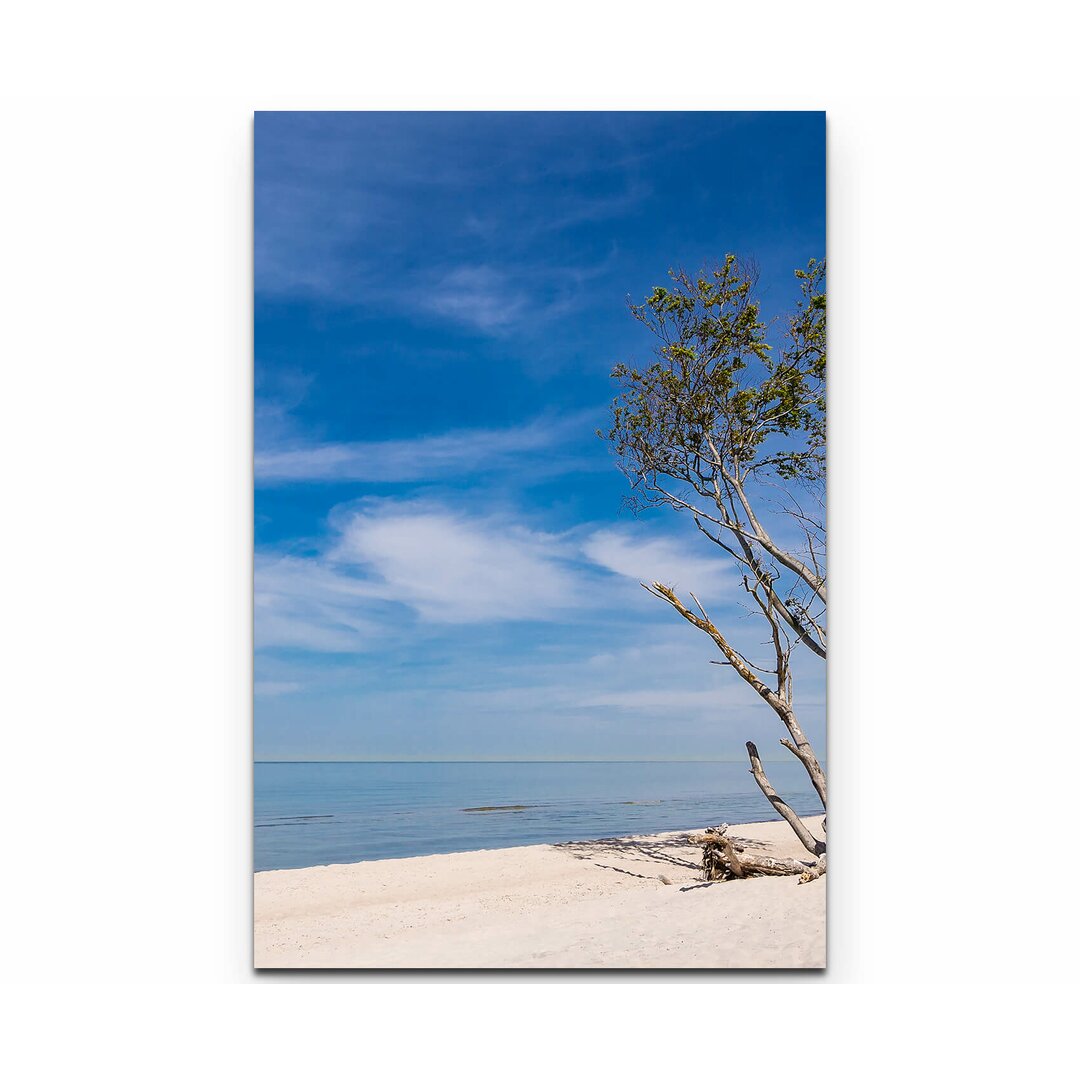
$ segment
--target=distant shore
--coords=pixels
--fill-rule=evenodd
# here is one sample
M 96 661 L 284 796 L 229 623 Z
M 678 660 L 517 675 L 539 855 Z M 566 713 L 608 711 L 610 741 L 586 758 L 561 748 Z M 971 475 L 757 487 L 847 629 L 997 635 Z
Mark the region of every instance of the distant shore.
M 686 842 L 686 832 L 427 856 L 255 873 L 254 878 L 255 967 L 264 968 L 819 968 L 825 965 L 825 878 L 803 885 L 788 877 L 704 884 L 699 869 L 700 849 Z M 754 850 L 783 857 L 810 858 L 784 822 L 765 822 L 733 826 L 730 832 Z M 820 817 L 806 820 L 820 836 Z

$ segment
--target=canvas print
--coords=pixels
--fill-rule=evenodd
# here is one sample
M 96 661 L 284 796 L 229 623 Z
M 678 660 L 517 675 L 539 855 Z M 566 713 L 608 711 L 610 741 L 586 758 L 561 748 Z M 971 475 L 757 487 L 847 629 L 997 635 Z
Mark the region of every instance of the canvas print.
M 826 962 L 826 397 L 825 120 L 821 112 L 532 113 L 279 112 L 255 115 L 254 963 L 259 969 L 822 968 Z

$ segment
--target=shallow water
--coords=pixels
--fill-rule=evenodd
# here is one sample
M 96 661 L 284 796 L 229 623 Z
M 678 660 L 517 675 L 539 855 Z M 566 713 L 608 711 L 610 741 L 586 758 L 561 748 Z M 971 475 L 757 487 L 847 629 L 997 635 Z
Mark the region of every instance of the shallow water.
M 743 762 L 594 762 L 336 763 L 256 763 L 254 778 L 254 863 L 256 871 L 605 837 L 704 827 L 724 821 L 732 823 L 778 819 Z M 820 813 L 820 805 L 801 766 L 795 761 L 765 764 L 774 787 L 800 814 Z

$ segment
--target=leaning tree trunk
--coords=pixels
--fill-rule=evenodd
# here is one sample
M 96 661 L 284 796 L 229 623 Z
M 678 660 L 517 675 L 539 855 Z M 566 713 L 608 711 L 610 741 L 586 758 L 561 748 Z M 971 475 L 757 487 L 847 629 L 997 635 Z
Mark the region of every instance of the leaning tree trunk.
M 761 791 L 777 811 L 791 827 L 802 844 L 813 855 L 824 855 L 826 850 L 825 842 L 814 837 L 799 817 L 781 797 L 775 792 L 765 773 L 756 746 L 751 740 L 746 745 L 751 764 L 751 771 Z

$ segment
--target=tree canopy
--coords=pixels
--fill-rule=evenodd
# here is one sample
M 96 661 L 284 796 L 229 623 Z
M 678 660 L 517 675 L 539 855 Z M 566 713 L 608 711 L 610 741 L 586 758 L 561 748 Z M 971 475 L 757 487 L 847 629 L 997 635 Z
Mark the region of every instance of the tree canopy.
M 802 294 L 779 348 L 769 343 L 769 327 L 761 318 L 759 301 L 754 297 L 757 271 L 729 254 L 720 266 L 693 277 L 684 271 L 670 271 L 672 288 L 657 286 L 642 304 L 630 304 L 631 313 L 659 339 L 655 362 L 642 370 L 618 363 L 611 374 L 623 388 L 614 406 L 609 437 L 629 470 L 645 482 L 664 476 L 687 482 L 706 497 L 714 494 L 713 482 L 727 473 L 739 482 L 756 473 L 771 472 L 783 479 L 821 480 L 825 473 L 825 263 L 811 260 L 806 269 L 796 271 Z

